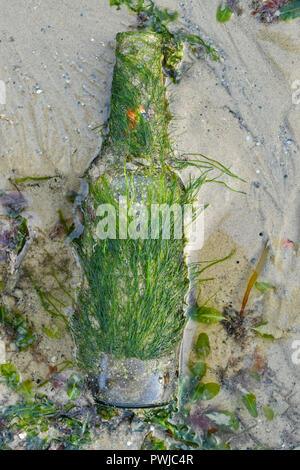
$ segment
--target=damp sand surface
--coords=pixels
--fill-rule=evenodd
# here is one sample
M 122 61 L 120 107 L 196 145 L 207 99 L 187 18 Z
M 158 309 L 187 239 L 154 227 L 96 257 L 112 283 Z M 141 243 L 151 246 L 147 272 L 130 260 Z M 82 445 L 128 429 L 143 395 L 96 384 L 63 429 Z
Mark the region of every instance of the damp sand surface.
M 299 309 L 300 305 L 298 244 L 299 238 L 298 202 L 299 196 L 299 164 L 300 106 L 293 102 L 293 83 L 300 79 L 300 39 L 299 20 L 267 26 L 258 22 L 249 15 L 248 1 L 244 1 L 244 14 L 223 25 L 215 21 L 216 1 L 176 0 L 161 1 L 157 4 L 179 11 L 178 23 L 212 43 L 220 51 L 221 59 L 218 63 L 204 56 L 197 60 L 187 52 L 182 68 L 183 78 L 179 84 L 168 87 L 172 113 L 177 117 L 172 127 L 177 153 L 201 153 L 222 162 L 247 182 L 230 182 L 237 189 L 245 191 L 246 195 L 231 192 L 217 184 L 206 185 L 199 196 L 202 203 L 211 203 L 205 214 L 205 244 L 194 256 L 199 260 L 222 258 L 235 249 L 235 253 L 229 260 L 212 268 L 208 275 L 216 279 L 202 286 L 199 303 L 216 294 L 210 304 L 231 315 L 232 323 L 207 326 L 190 322 L 186 330 L 183 351 L 186 365 L 198 333 L 207 332 L 212 343 L 207 381 L 219 381 L 222 390 L 214 400 L 195 406 L 193 421 L 195 429 L 200 429 L 202 408 L 238 410 L 243 430 L 231 437 L 231 448 L 294 448 L 300 445 L 298 422 L 300 410 L 299 382 L 300 368 L 292 359 L 294 341 L 300 340 Z M 67 199 L 79 190 L 81 177 L 101 148 L 101 135 L 98 129 L 108 118 L 116 32 L 127 30 L 136 20 L 124 9 L 119 13 L 104 0 L 90 0 L 85 6 L 79 0 L 62 2 L 58 9 L 55 1 L 1 1 L 2 14 L 0 20 L 1 78 L 6 84 L 6 105 L 0 105 L 0 190 L 16 190 L 12 182 L 19 177 L 53 177 L 43 181 L 28 180 L 17 185 L 28 200 L 27 217 L 36 235 L 18 273 L 9 277 L 1 302 L 23 313 L 39 336 L 35 347 L 19 354 L 4 331 L 0 330 L 0 361 L 14 363 L 25 377 L 39 384 L 49 377 L 58 363 L 73 359 L 73 342 L 60 319 L 54 319 L 41 306 L 40 300 L 26 273 L 38 282 L 42 290 L 61 300 L 64 314 L 68 315 L 71 309 L 68 294 L 63 294 L 53 276 L 53 271 L 69 292 L 80 284 L 80 273 L 70 246 L 66 244 L 63 229 L 58 217 L 59 210 L 69 225 L 73 220 L 73 205 Z M 139 449 L 146 431 L 137 432 L 127 415 L 121 415 L 102 427 L 94 448 L 105 449 Z M 245 312 L 245 321 L 249 327 L 244 333 L 237 318 L 247 284 L 267 240 L 270 247 L 269 255 L 259 279 L 276 286 L 264 294 L 253 288 Z M 241 395 L 248 392 L 255 393 L 260 408 L 267 405 L 274 409 L 276 417 L 271 423 L 261 414 L 255 421 L 242 405 Z M 60 403 L 66 400 L 64 384 L 72 368 L 63 371 L 60 384 L 47 383 L 41 390 Z M 275 342 L 248 332 L 250 327 L 266 320 Z M 14 399 L 1 385 L 0 401 L 3 406 Z M 45 334 L 45 328 L 53 328 L 54 323 L 60 338 L 51 338 Z M 85 405 L 92 400 L 88 395 L 82 399 Z M 23 447 L 21 438 L 16 445 Z

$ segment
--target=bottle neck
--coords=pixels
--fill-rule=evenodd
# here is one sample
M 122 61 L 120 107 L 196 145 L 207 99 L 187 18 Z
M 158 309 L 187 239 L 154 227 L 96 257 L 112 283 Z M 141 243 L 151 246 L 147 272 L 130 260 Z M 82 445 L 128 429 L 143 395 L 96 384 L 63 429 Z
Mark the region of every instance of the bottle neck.
M 162 40 L 161 35 L 155 33 L 135 31 L 127 33 L 121 33 L 117 34 L 116 62 L 114 70 L 111 95 L 111 108 L 109 126 L 109 132 L 103 147 L 103 154 L 107 153 L 122 156 L 129 160 L 135 157 L 153 159 L 164 158 L 169 152 L 168 125 L 170 118 L 164 83 L 162 64 L 163 57 L 162 50 Z

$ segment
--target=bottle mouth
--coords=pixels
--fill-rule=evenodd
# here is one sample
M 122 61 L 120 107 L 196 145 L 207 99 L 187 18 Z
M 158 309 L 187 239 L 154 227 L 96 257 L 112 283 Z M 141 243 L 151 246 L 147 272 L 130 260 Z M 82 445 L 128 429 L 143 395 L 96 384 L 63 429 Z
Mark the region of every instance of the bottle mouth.
M 135 358 L 121 359 L 115 357 L 109 354 L 103 353 L 99 362 L 98 368 L 99 372 L 89 377 L 90 385 L 95 401 L 99 403 L 111 406 L 123 408 L 149 408 L 166 406 L 176 397 L 178 378 L 178 369 L 177 352 L 172 352 L 166 357 L 155 359 L 143 360 Z

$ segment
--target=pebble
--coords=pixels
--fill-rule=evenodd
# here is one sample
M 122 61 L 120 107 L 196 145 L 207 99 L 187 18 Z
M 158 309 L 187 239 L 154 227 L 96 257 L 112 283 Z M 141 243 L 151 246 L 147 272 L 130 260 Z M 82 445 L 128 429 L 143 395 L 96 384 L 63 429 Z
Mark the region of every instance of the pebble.
M 19 299 L 23 298 L 23 292 L 22 290 L 17 288 L 17 289 L 14 290 L 14 298 L 15 296 L 18 300 Z
M 13 310 L 16 306 L 16 299 L 14 297 L 7 295 L 3 295 L 2 300 L 4 305 L 6 305 L 9 310 Z

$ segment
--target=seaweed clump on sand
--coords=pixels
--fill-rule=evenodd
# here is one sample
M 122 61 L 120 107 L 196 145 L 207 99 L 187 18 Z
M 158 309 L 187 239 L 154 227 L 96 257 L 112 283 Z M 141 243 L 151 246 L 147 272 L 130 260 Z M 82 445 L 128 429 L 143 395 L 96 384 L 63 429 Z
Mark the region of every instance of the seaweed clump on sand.
M 272 23 L 279 20 L 281 13 L 280 9 L 290 2 L 289 0 L 269 0 L 263 1 L 259 0 L 253 2 L 253 6 L 254 10 L 252 11 L 252 15 L 258 15 L 261 21 L 267 23 Z
M 13 191 L 0 192 L 0 281 L 4 283 L 8 273 L 13 273 L 17 269 L 28 246 L 30 235 L 26 218 L 22 216 L 22 211 L 26 208 L 28 204 L 25 198 L 21 192 Z M 3 281 L 1 281 L 2 276 Z

